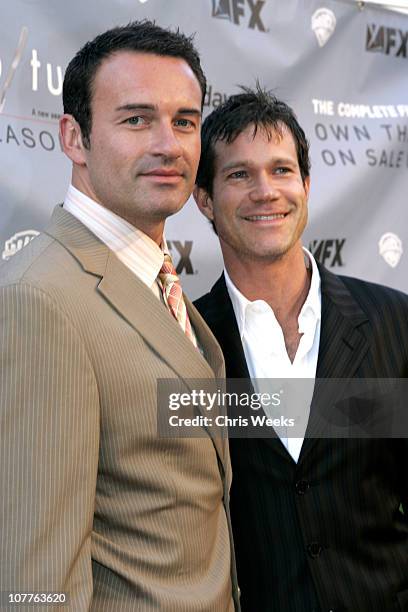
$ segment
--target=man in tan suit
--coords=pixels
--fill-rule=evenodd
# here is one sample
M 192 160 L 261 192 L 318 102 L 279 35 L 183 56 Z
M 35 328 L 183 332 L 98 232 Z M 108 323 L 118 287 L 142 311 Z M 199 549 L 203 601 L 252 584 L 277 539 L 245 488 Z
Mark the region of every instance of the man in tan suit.
M 73 163 L 72 180 L 63 207 L 57 206 L 46 231 L 1 268 L 0 295 L 0 525 L 1 530 L 0 587 L 3 609 L 11 609 L 12 593 L 66 593 L 69 611 L 113 611 L 231 612 L 239 609 L 228 507 L 230 476 L 229 454 L 224 440 L 212 440 L 204 429 L 202 438 L 159 438 L 157 434 L 157 379 L 170 377 L 189 385 L 188 379 L 223 377 L 224 365 L 220 348 L 191 303 L 179 295 L 177 319 L 172 301 L 180 290 L 168 260 L 163 232 L 165 219 L 183 206 L 192 191 L 200 153 L 200 125 L 205 82 L 197 53 L 188 38 L 143 21 L 106 32 L 82 48 L 68 66 L 64 82 L 64 112 L 60 124 L 61 145 Z

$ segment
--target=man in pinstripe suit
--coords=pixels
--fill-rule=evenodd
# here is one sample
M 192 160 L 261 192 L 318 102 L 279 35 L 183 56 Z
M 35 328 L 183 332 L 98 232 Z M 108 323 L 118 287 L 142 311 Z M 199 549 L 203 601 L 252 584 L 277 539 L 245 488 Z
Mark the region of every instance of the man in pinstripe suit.
M 220 343 L 224 353 L 228 378 L 252 378 L 256 387 L 259 378 L 406 378 L 408 374 L 408 295 L 356 279 L 335 276 L 316 263 L 311 254 L 302 248 L 301 240 L 306 221 L 310 181 L 308 142 L 290 107 L 259 88 L 232 97 L 205 119 L 202 130 L 202 152 L 195 195 L 199 208 L 216 227 L 226 267 L 220 280 L 196 304 Z M 305 427 L 298 438 L 230 439 L 233 475 L 231 511 L 243 612 L 268 612 L 272 610 L 291 612 L 371 612 L 408 610 L 408 439 L 319 439 L 312 437 L 317 408 L 314 397 L 307 425 L 310 402 L 304 406 Z M 323 416 L 332 410 L 325 402 Z
M 68 66 L 64 82 L 64 114 L 59 125 L 63 149 L 73 163 L 72 180 L 63 207 L 57 207 L 45 232 L 2 268 L 0 287 L 0 412 L 1 428 L 0 467 L 1 499 L 0 589 L 6 609 L 9 592 L 67 593 L 69 611 L 112 611 L 231 612 L 239 609 L 228 505 L 231 474 L 228 449 L 224 440 L 212 440 L 206 431 L 196 439 L 167 439 L 157 437 L 157 379 L 174 378 L 189 387 L 189 379 L 223 377 L 224 365 L 220 348 L 193 305 L 180 295 L 177 279 L 171 274 L 183 319 L 173 317 L 171 297 L 164 293 L 166 279 L 164 268 L 166 245 L 163 233 L 165 219 L 182 207 L 192 191 L 200 153 L 200 121 L 206 81 L 190 39 L 146 21 L 105 32 L 82 48 Z

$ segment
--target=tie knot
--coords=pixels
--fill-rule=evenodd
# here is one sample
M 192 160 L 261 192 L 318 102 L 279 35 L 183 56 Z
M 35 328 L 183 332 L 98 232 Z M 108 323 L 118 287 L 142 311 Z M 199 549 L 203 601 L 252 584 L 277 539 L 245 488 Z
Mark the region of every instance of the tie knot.
M 165 254 L 163 264 L 159 272 L 159 277 L 164 287 L 168 286 L 170 284 L 180 282 L 178 277 L 171 258 L 169 254 Z

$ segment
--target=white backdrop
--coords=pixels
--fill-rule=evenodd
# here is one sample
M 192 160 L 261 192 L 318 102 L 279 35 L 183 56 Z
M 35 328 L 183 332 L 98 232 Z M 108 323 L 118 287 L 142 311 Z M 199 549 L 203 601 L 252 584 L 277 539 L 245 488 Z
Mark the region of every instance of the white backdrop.
M 367 4 L 362 8 L 352 0 L 137 0 L 12 0 L 3 0 L 0 27 L 0 254 L 5 260 L 44 226 L 54 205 L 63 200 L 71 169 L 58 144 L 58 116 L 61 112 L 62 75 L 70 58 L 85 41 L 109 27 L 144 17 L 155 19 L 162 26 L 179 26 L 186 34 L 195 32 L 209 84 L 204 112 L 214 109 L 224 97 L 237 92 L 239 83 L 253 85 L 256 78 L 293 106 L 311 142 L 312 178 L 309 225 L 304 242 L 330 268 L 339 273 L 358 276 L 408 291 L 407 257 L 408 241 L 407 204 L 408 178 L 408 16 Z M 187 293 L 194 299 L 212 285 L 221 269 L 221 258 L 216 237 L 191 200 L 182 212 L 168 222 L 167 235 Z

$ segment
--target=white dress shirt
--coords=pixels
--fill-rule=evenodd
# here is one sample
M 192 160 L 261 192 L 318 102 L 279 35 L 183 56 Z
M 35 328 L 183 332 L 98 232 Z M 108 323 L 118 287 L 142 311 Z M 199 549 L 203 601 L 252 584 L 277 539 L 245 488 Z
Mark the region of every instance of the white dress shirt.
M 296 408 L 301 407 L 301 414 L 294 414 L 292 405 L 289 416 L 296 416 L 296 432 L 302 432 L 303 437 L 284 437 L 279 429 L 278 436 L 296 463 L 299 457 L 309 416 L 317 365 L 320 336 L 321 312 L 321 299 L 320 276 L 315 260 L 310 252 L 304 249 L 305 254 L 309 258 L 312 268 L 312 277 L 309 292 L 298 317 L 299 333 L 302 334 L 294 360 L 291 362 L 287 353 L 283 333 L 271 307 L 263 300 L 249 301 L 236 287 L 224 269 L 227 288 L 233 307 L 250 376 L 254 381 L 254 388 L 257 393 L 264 392 L 266 382 L 258 379 L 312 379 L 310 383 L 305 383 L 302 387 L 302 397 L 295 400 Z M 299 390 L 301 387 L 291 387 Z

